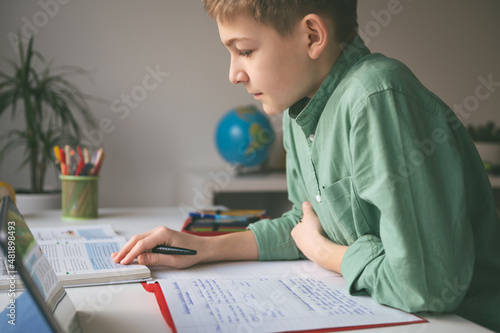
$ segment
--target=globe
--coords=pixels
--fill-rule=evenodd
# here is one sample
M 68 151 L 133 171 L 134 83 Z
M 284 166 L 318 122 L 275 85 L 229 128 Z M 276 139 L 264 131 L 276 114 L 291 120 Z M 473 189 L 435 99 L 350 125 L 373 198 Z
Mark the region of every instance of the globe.
M 274 140 L 274 133 L 271 125 L 266 115 L 253 105 L 234 108 L 230 110 L 222 117 L 217 126 L 215 136 L 216 146 L 221 156 L 229 163 L 244 167 L 253 167 L 261 165 L 267 160 L 270 146 Z

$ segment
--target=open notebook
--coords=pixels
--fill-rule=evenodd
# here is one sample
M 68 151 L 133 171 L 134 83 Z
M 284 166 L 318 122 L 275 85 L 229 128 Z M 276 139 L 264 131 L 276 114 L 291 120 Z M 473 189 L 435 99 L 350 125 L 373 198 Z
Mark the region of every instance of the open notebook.
M 296 260 L 292 261 L 258 262 L 230 262 L 199 265 L 188 269 L 180 270 L 162 268 L 153 270 L 153 274 L 157 279 L 156 283 L 142 283 L 147 291 L 154 292 L 163 315 L 173 332 L 197 332 L 201 333 L 216 332 L 324 332 L 420 323 L 427 321 L 412 314 L 378 304 L 370 296 L 350 296 L 344 279 L 341 275 L 327 270 L 308 260 Z

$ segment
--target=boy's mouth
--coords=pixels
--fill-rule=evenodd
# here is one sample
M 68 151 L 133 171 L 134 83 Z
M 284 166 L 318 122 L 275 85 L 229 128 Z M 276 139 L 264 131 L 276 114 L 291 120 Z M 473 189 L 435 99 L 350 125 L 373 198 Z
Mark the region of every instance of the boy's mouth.
M 253 96 L 254 94 L 254 98 L 258 99 L 262 94 L 263 93 L 254 93 Z

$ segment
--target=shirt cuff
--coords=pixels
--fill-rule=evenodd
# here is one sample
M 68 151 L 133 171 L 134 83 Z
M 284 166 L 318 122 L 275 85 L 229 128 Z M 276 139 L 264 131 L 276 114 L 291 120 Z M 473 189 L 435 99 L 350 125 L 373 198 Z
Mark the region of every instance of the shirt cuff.
M 366 295 L 367 293 L 363 286 L 358 285 L 358 280 L 363 273 L 368 264 L 376 258 L 381 256 L 384 252 L 384 251 L 381 241 L 378 237 L 368 234 L 370 235 L 364 235 L 360 237 L 352 244 L 348 248 L 343 258 L 341 265 L 341 271 L 351 295 Z
M 305 258 L 299 250 L 291 236 L 291 229 L 288 223 L 281 218 L 271 220 L 266 219 L 250 224 L 247 228 L 247 230 L 251 230 L 254 234 L 256 239 L 259 251 L 259 261 L 280 260 L 292 260 Z

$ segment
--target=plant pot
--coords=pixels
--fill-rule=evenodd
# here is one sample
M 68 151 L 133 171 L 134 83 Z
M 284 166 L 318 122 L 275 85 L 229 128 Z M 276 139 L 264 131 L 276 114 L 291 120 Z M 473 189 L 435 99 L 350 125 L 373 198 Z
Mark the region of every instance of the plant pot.
M 500 143 L 492 142 L 475 142 L 476 147 L 482 160 L 484 164 L 492 167 L 496 166 L 500 166 Z
M 56 192 L 38 193 L 20 193 L 16 192 L 16 204 L 20 212 L 23 216 L 35 214 L 41 211 L 49 209 L 61 209 L 61 191 Z

